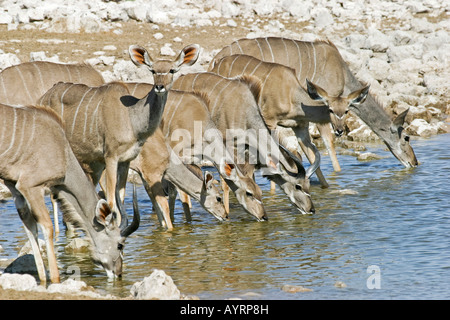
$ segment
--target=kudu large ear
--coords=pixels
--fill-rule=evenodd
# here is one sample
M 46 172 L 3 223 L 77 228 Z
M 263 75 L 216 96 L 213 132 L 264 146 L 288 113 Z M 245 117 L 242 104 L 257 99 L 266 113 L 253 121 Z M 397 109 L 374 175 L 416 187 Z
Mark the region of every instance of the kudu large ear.
M 129 54 L 132 61 L 135 65 L 139 66 L 143 65 L 147 65 L 148 67 L 152 67 L 153 63 L 153 61 L 148 53 L 146 49 L 138 45 L 130 45 L 129 50 Z
M 317 101 L 321 101 L 326 104 L 327 104 L 328 95 L 326 91 L 319 86 L 314 84 L 310 81 L 308 79 L 304 79 L 306 80 L 307 90 L 306 90 L 308 94 L 311 99 Z
M 359 105 L 363 103 L 366 99 L 368 95 L 369 91 L 370 85 L 368 85 L 360 89 L 356 90 L 349 94 L 347 98 L 349 99 L 349 105 Z
M 197 44 L 191 44 L 182 49 L 175 61 L 175 73 L 179 70 L 182 65 L 189 66 L 193 65 L 197 60 L 199 56 L 200 48 L 201 47 Z
M 95 216 L 95 220 L 100 224 L 105 227 L 106 227 L 110 226 L 113 221 L 114 217 L 114 216 L 111 209 L 105 199 L 100 199 L 97 204 L 96 209 Z
M 220 162 L 222 163 L 219 166 L 219 171 L 221 175 L 225 178 L 230 180 L 235 181 L 237 180 L 237 172 L 236 168 L 234 164 L 229 164 L 224 162 Z
M 204 175 L 204 179 L 203 183 L 206 191 L 207 190 L 209 189 L 213 186 L 214 178 L 212 173 L 208 171 L 205 171 Z
M 393 121 L 393 123 L 391 126 L 391 132 L 394 133 L 396 132 L 400 134 L 401 131 L 398 130 L 401 128 L 403 128 L 403 125 L 408 112 L 409 112 L 409 108 L 408 108 L 397 116 L 396 117 Z

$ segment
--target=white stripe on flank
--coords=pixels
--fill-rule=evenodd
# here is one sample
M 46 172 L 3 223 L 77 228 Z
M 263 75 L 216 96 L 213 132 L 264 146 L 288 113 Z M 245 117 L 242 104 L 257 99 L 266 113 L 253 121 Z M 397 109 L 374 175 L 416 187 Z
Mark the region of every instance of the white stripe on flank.
M 1 148 L 4 142 L 5 137 L 4 136 L 7 128 L 5 122 L 7 121 L 4 115 L 6 108 L 7 107 L 1 107 L 1 108 L 3 111 L 2 117 L 0 119 L 3 119 L 3 124 L 2 122 L 1 128 L 0 143 L 0 148 Z
M 258 39 L 255 39 L 256 42 L 260 51 L 261 56 L 261 60 L 265 61 L 263 52 L 262 51 L 261 47 L 259 43 Z
M 236 41 L 236 43 L 240 51 L 240 53 L 243 53 L 243 51 L 241 47 L 238 42 L 240 42 L 238 41 L 240 40 Z
M 71 72 L 68 66 L 66 65 L 64 65 L 65 68 L 67 72 L 69 77 L 69 81 L 67 82 L 77 82 L 79 81 L 74 81 L 72 78 Z
M 85 142 L 86 138 L 86 134 L 87 122 L 88 116 L 89 106 L 95 95 L 97 94 L 98 90 L 96 90 L 89 100 L 90 101 L 86 104 L 85 117 L 83 132 L 83 142 Z
M 172 111 L 172 113 L 168 122 L 167 123 L 167 128 L 170 128 L 171 124 L 172 121 L 179 107 L 180 106 L 183 99 L 183 95 L 179 95 L 178 103 L 177 103 L 175 107 Z M 165 136 L 166 140 L 168 138 L 169 132 L 172 130 L 167 130 L 167 132 Z
M 32 96 L 29 90 L 22 73 L 19 67 L 15 66 L 18 72 L 23 84 L 23 86 L 28 95 L 30 99 L 30 101 L 34 101 L 35 100 Z
M 73 117 L 72 129 L 71 130 L 71 135 L 73 135 L 73 133 L 79 110 L 79 109 L 83 102 L 85 97 L 92 89 L 93 88 L 88 88 L 90 89 L 86 90 L 81 99 L 76 109 L 75 113 Z
M 242 70 L 242 71 L 241 75 L 245 74 L 245 72 L 247 68 L 252 60 L 250 59 L 248 59 L 248 61 L 246 65 Z
M 215 102 L 213 107 L 211 111 L 211 114 L 214 114 L 219 99 L 218 98 L 220 95 L 232 82 L 230 79 L 224 87 L 223 85 L 223 87 L 216 96 Z M 221 79 L 214 87 L 214 88 L 216 87 L 218 83 L 222 82 L 223 79 Z
M 37 71 L 37 73 L 38 73 L 41 85 L 41 91 L 39 92 L 45 92 L 46 90 L 44 83 L 44 82 L 41 71 L 37 64 L 33 63 L 32 65 L 34 66 Z
M 8 93 L 7 93 L 4 81 L 4 77 L 0 74 L 0 76 L 2 87 L 4 92 L 4 96 L 6 99 L 7 100 L 3 103 L 9 104 L 9 100 Z
M 286 55 L 287 63 L 287 64 L 285 65 L 290 66 L 290 62 L 288 49 L 284 40 L 284 38 L 281 38 L 281 40 L 284 46 Z
M 314 71 L 312 76 L 311 77 L 311 81 L 315 82 L 314 81 L 314 78 L 316 73 L 316 69 L 317 59 L 316 54 L 315 47 L 313 42 L 311 42 L 311 45 L 313 49 L 314 61 Z
M 297 78 L 300 80 L 302 69 L 302 60 L 301 53 L 298 43 L 295 41 L 293 41 L 294 43 L 297 47 L 298 56 L 299 62 L 299 67 L 298 71 L 299 70 L 297 74 Z M 294 66 L 294 70 L 296 69 Z
M 20 136 L 17 136 L 18 140 L 19 140 L 18 144 L 14 147 L 15 151 L 14 153 L 10 158 L 11 161 L 15 161 L 17 158 L 18 154 L 19 154 L 23 151 L 22 148 L 23 143 L 25 134 L 25 127 L 29 126 L 28 125 L 27 120 L 29 112 L 22 112 L 22 118 L 20 122 L 19 122 L 21 125 Z
M 270 51 L 272 57 L 272 61 L 270 62 L 274 62 L 275 60 L 271 46 L 268 41 L 267 37 L 265 37 L 265 40 L 267 44 Z
M 255 67 L 251 73 L 248 75 L 252 76 L 260 66 L 263 62 L 264 61 L 260 61 Z
M 60 102 L 61 106 L 61 119 L 65 120 L 64 119 L 64 105 L 63 100 L 64 96 L 67 92 L 74 84 L 71 84 L 63 93 L 61 96 Z
M 0 153 L 0 157 L 1 157 L 9 151 L 12 147 L 15 141 L 16 128 L 17 122 L 17 112 L 16 108 L 13 108 L 14 112 L 14 116 L 13 125 L 11 129 L 12 133 L 12 135 L 9 147 L 1 154 Z
M 229 68 L 227 77 L 229 78 L 231 74 L 235 61 L 240 57 L 238 56 L 236 56 L 232 62 Z

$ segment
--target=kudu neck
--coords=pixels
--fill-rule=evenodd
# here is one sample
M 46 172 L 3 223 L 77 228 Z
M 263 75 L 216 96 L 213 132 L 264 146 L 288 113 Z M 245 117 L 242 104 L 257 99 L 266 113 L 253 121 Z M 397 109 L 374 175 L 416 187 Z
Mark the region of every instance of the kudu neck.
M 162 117 L 167 99 L 167 91 L 163 94 L 158 94 L 157 95 L 153 88 L 144 98 L 138 99 L 134 105 L 129 108 L 129 114 L 134 133 L 136 137 L 144 142 L 158 127 Z

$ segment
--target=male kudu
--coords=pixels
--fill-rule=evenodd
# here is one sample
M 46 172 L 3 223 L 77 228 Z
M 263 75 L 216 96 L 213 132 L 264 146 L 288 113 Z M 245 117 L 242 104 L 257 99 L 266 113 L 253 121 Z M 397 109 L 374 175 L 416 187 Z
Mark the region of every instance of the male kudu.
M 89 167 L 91 176 L 95 186 L 99 181 L 104 170 L 106 180 L 105 187 L 106 198 L 111 208 L 116 211 L 124 190 L 118 190 L 118 186 L 124 186 L 128 174 L 129 164 L 138 154 L 146 140 L 158 128 L 167 98 L 167 94 L 173 82 L 173 75 L 179 70 L 182 65 L 192 65 L 198 59 L 199 45 L 192 45 L 185 47 L 174 61 L 162 60 L 153 60 L 144 48 L 135 45 L 128 48 L 132 60 L 135 64 L 147 66 L 153 75 L 155 84 L 150 92 L 141 99 L 135 99 L 124 104 L 123 97 L 129 96 L 128 88 L 122 83 L 114 82 L 97 87 L 93 87 L 82 84 L 66 83 L 58 83 L 39 99 L 39 104 L 48 105 L 58 113 L 64 121 L 66 134 L 73 150 L 79 161 Z
M 122 272 L 124 240 L 139 227 L 139 214 L 136 206 L 133 222 L 127 226 L 126 219 L 122 219 L 122 224 L 118 225 L 118 214 L 127 216 L 123 211 L 113 212 L 105 201 L 98 196 L 94 186 L 85 174 L 72 151 L 63 129 L 61 120 L 53 110 L 43 107 L 22 107 L 0 104 L 0 176 L 11 191 L 19 214 L 31 244 L 41 284 L 46 282 L 45 269 L 37 241 L 37 225 L 41 227 L 46 243 L 51 282 L 60 281 L 53 241 L 53 226 L 44 199 L 45 190 L 49 188 L 61 205 L 61 209 L 75 223 L 82 228 L 91 241 L 92 257 L 94 262 L 103 266 L 109 276 L 120 276 Z
M 364 87 L 354 75 L 347 64 L 343 59 L 338 50 L 330 41 L 317 41 L 311 42 L 275 37 L 266 37 L 268 38 L 240 39 L 225 47 L 211 61 L 211 67 L 225 56 L 236 54 L 247 54 L 264 61 L 279 63 L 295 69 L 297 78 L 302 85 L 306 87 L 306 79 L 319 86 L 332 96 L 347 95 Z M 393 121 L 380 104 L 369 93 L 365 101 L 357 105 L 352 105 L 348 108 L 372 129 L 387 146 L 395 157 L 406 167 L 413 167 L 419 165 L 408 137 L 402 128 L 407 112 L 400 113 Z M 331 155 L 334 149 L 330 149 L 334 139 L 326 126 L 318 126 L 325 143 Z
M 303 213 L 314 213 L 314 208 L 309 191 L 309 176 L 317 169 L 316 165 L 310 167 L 306 173 L 299 159 L 292 155 L 285 156 L 286 149 L 281 149 L 278 143 L 270 133 L 262 117 L 254 96 L 250 89 L 254 83 L 252 78 L 230 79 L 212 73 L 195 73 L 182 76 L 174 82 L 173 88 L 188 91 L 201 92 L 211 101 L 208 105 L 213 121 L 222 134 L 225 143 L 231 143 L 234 148 L 235 157 L 237 152 L 236 162 L 244 168 L 249 177 L 253 177 L 253 173 L 257 165 L 262 167 L 265 171 L 264 175 L 269 179 L 279 185 L 286 194 L 291 202 Z M 253 133 L 258 133 L 260 139 L 256 143 L 251 141 Z M 240 144 L 246 145 L 246 153 L 239 152 Z M 248 153 L 255 158 L 253 163 L 249 163 Z M 295 174 L 291 162 L 294 161 L 297 170 Z M 268 151 L 267 142 L 272 147 Z M 243 141 L 242 138 L 249 138 L 249 141 Z M 267 140 L 262 142 L 261 137 Z

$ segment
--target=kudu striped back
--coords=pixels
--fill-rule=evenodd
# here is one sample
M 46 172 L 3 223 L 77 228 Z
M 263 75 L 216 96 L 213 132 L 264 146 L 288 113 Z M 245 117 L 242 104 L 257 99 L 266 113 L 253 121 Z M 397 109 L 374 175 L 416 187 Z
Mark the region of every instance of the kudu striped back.
M 296 71 L 296 75 L 302 85 L 306 85 L 306 79 L 319 86 L 325 90 L 329 96 L 339 96 L 343 94 L 347 95 L 363 88 L 362 84 L 354 75 L 341 56 L 337 48 L 330 41 L 319 41 L 311 42 L 275 37 L 266 37 L 251 39 L 240 39 L 223 48 L 211 61 L 210 68 L 225 56 L 236 54 L 247 54 L 264 61 L 279 63 L 291 67 Z M 388 147 L 396 158 L 406 167 L 412 167 L 418 164 L 416 157 L 402 126 L 408 111 L 399 114 L 393 121 L 378 102 L 369 93 L 364 102 L 357 105 L 352 105 L 348 108 L 368 125 L 381 139 Z M 332 137 L 323 127 L 321 133 L 323 138 L 332 141 Z
M 176 155 L 178 155 L 184 162 L 200 164 L 202 159 L 211 161 L 221 176 L 234 193 L 238 201 L 247 212 L 254 216 L 258 220 L 265 220 L 267 219 L 264 207 L 262 203 L 262 194 L 261 190 L 254 180 L 244 175 L 237 163 L 235 161 L 232 154 L 223 141 L 223 136 L 211 117 L 209 106 L 210 102 L 209 99 L 201 94 L 186 92 L 175 90 L 171 90 L 169 96 L 170 102 L 168 101 L 161 125 L 162 131 L 168 144 Z
M 257 163 L 265 170 L 265 176 L 279 185 L 286 194 L 291 202 L 295 204 L 302 213 L 313 213 L 314 209 L 309 192 L 309 176 L 318 167 L 311 167 L 311 172 L 306 173 L 299 159 L 291 155 L 285 156 L 286 149 L 280 151 L 278 143 L 270 133 L 264 121 L 254 95 L 251 90 L 251 86 L 258 86 L 258 82 L 249 77 L 244 77 L 240 79 L 229 79 L 213 73 L 195 73 L 182 76 L 175 81 L 173 88 L 188 91 L 200 92 L 206 95 L 210 101 L 208 105 L 213 121 L 222 134 L 225 143 L 232 143 L 237 151 L 237 164 L 245 164 L 247 174 L 252 177 Z M 238 151 L 242 138 L 250 140 L 242 143 L 249 145 L 248 152 L 244 153 Z M 255 161 L 249 166 L 249 160 L 252 156 Z M 255 133 L 259 135 L 258 139 L 254 138 Z M 294 168 L 292 162 L 296 163 Z M 260 138 L 267 139 L 264 141 Z M 294 175 L 295 168 L 297 171 Z
M 58 82 L 63 82 L 82 83 L 92 86 L 98 86 L 104 83 L 104 80 L 100 73 L 91 66 L 87 64 L 66 64 L 41 61 L 27 62 L 4 69 L 0 74 L 0 102 L 11 105 L 26 105 L 33 104 L 49 89 Z
M 155 84 L 145 97 L 138 99 L 130 95 L 127 86 L 122 83 L 115 82 L 96 87 L 73 83 L 58 83 L 39 99 L 39 103 L 47 105 L 56 111 L 64 121 L 66 133 L 75 154 L 80 161 L 90 167 L 90 173 L 95 184 L 99 182 L 103 170 L 105 170 L 106 187 L 106 199 L 113 210 L 118 211 L 118 200 L 123 199 L 124 189 L 119 190 L 117 186 L 125 186 L 130 162 L 138 155 L 142 146 L 146 140 L 158 127 L 163 113 L 168 91 L 172 83 L 174 73 L 178 71 L 182 65 L 192 65 L 198 59 L 199 45 L 192 45 L 185 47 L 174 61 L 162 60 L 153 61 L 145 48 L 133 44 L 129 49 L 130 56 L 133 62 L 140 66 L 146 66 L 154 75 Z

